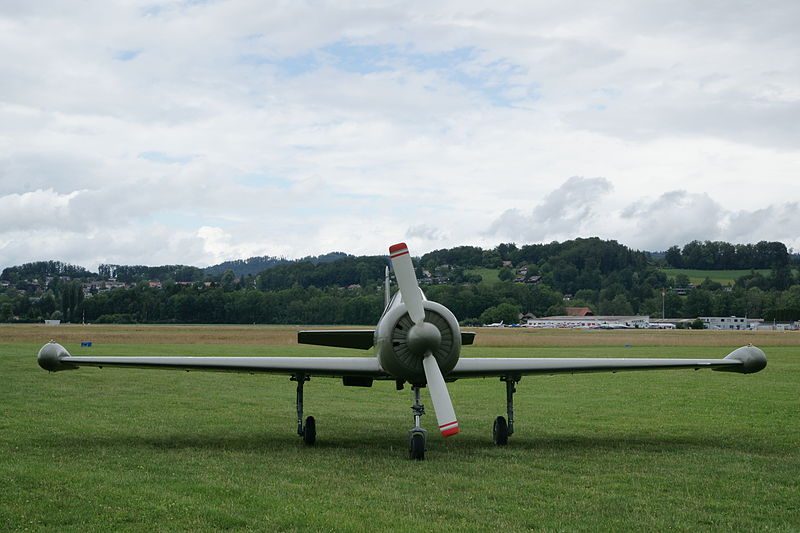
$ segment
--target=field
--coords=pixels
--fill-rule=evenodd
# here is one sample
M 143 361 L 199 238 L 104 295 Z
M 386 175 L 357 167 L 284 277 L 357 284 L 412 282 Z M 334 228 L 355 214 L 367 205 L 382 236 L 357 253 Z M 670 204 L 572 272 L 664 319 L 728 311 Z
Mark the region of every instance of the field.
M 465 273 L 472 274 L 476 274 L 480 275 L 482 279 L 482 283 L 489 284 L 494 284 L 499 282 L 499 276 L 500 268 L 489 269 L 491 268 L 474 268 L 472 269 L 467 269 Z
M 665 268 L 660 270 L 669 277 L 673 278 L 679 274 L 685 274 L 694 285 L 700 285 L 706 278 L 724 285 L 728 285 L 732 286 L 737 279 L 752 272 L 752 270 L 704 270 L 682 269 L 671 269 Z M 769 276 L 772 270 L 766 269 L 760 270 L 754 270 L 765 276 Z
M 338 355 L 366 353 L 294 345 L 295 328 L 248 326 L 0 326 L 0 530 L 69 531 L 119 530 L 402 531 L 489 531 L 800 530 L 800 335 L 794 332 L 639 331 L 580 331 L 479 328 L 476 345 L 465 348 L 465 356 L 654 356 L 721 357 L 737 346 L 752 343 L 764 348 L 770 364 L 754 376 L 706 371 L 668 371 L 524 377 L 516 395 L 517 427 L 506 448 L 491 445 L 491 420 L 504 412 L 505 390 L 497 379 L 460 380 L 449 385 L 463 433 L 448 440 L 432 435 L 424 462 L 406 460 L 406 431 L 412 426 L 410 390 L 396 391 L 393 382 L 377 383 L 370 389 L 343 387 L 338 380 L 316 378 L 306 385 L 306 411 L 317 418 L 318 444 L 307 448 L 294 433 L 294 384 L 281 376 L 94 368 L 51 374 L 37 368 L 34 354 L 51 337 L 75 354 Z M 432 411 L 422 419 L 424 427 L 435 428 Z M 92 348 L 80 348 L 80 341 L 93 341 Z

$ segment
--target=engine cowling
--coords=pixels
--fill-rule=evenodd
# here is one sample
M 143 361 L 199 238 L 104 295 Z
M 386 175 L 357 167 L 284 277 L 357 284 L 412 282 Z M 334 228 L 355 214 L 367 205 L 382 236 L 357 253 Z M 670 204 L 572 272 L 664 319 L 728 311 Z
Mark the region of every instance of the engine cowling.
M 392 305 L 382 318 L 376 330 L 376 343 L 379 360 L 384 370 L 396 377 L 414 384 L 424 384 L 426 380 L 422 360 L 424 354 L 414 353 L 413 347 L 409 345 L 409 332 L 414 324 L 403 305 Z M 444 377 L 455 367 L 460 355 L 461 345 L 461 333 L 455 316 L 443 305 L 427 300 L 422 303 L 425 311 L 425 322 L 437 328 L 442 339 L 433 353 Z

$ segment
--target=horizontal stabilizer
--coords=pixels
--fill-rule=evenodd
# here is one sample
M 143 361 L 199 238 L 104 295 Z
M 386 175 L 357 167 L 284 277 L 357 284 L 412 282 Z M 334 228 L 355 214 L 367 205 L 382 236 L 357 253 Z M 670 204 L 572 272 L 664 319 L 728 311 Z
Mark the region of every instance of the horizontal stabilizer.
M 305 344 L 358 349 L 370 349 L 374 344 L 374 330 L 308 330 L 308 331 L 298 331 L 298 343 Z
M 473 344 L 476 333 L 474 332 L 463 332 L 462 330 L 461 335 L 461 344 L 464 345 L 471 345 Z

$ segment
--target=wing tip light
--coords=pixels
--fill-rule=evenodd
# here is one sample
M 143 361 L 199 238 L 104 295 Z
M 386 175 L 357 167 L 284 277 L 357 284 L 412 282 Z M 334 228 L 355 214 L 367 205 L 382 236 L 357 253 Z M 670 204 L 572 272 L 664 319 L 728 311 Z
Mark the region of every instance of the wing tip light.
M 78 368 L 75 365 L 63 362 L 62 359 L 66 357 L 70 357 L 70 353 L 61 345 L 55 342 L 51 341 L 41 348 L 38 353 L 37 360 L 40 367 L 51 372 Z
M 750 344 L 749 345 L 740 347 L 728 354 L 725 358 L 727 360 L 733 360 L 741 362 L 741 366 L 732 371 L 748 374 L 758 372 L 767 366 L 767 361 L 764 351 L 757 347 Z

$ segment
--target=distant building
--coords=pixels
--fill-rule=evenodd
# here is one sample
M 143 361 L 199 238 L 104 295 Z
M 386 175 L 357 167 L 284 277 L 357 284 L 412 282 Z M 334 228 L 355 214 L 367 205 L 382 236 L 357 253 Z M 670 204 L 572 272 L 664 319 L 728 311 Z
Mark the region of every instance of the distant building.
M 800 329 L 800 321 L 792 322 L 779 322 L 775 321 L 769 322 L 765 322 L 762 320 L 758 320 L 758 323 L 751 328 L 754 329 L 762 330 L 783 331 L 787 331 Z
M 649 327 L 650 320 L 649 316 L 595 316 L 587 315 L 585 316 L 554 316 L 529 319 L 521 325 L 529 327 L 546 328 L 578 328 L 601 329 L 621 329 L 638 328 L 645 329 Z
M 704 329 L 715 330 L 744 330 L 751 329 L 751 323 L 747 318 L 743 318 L 732 316 L 728 317 L 700 317 L 704 325 Z
M 678 318 L 656 319 L 651 318 L 649 329 L 673 329 L 679 326 L 683 328 L 688 328 L 694 320 L 689 318 Z
M 566 307 L 565 309 L 566 315 L 571 316 L 583 317 L 588 316 L 593 316 L 593 313 L 590 308 L 586 307 Z

